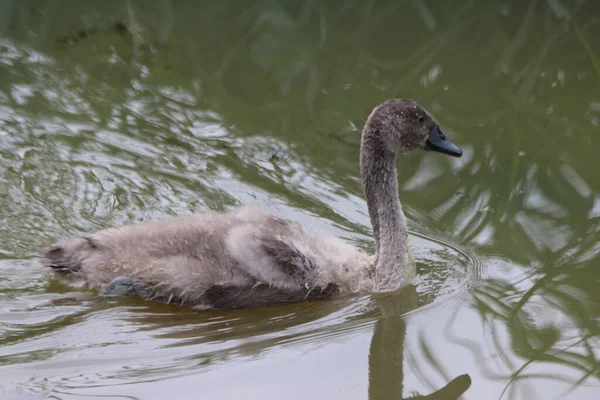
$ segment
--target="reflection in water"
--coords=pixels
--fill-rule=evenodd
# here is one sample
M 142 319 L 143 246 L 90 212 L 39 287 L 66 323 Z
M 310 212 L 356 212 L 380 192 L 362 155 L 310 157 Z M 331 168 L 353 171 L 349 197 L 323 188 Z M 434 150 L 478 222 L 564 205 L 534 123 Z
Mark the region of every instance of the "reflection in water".
M 347 335 L 354 331 L 368 327 L 375 321 L 373 334 L 370 343 L 368 362 L 368 399 L 400 399 L 408 396 L 403 392 L 406 321 L 403 316 L 417 307 L 418 296 L 413 285 L 393 294 L 380 294 L 372 296 L 373 303 L 362 301 L 356 297 L 344 299 L 271 307 L 260 310 L 229 310 L 224 317 L 222 310 L 205 311 L 201 314 L 190 312 L 172 314 L 173 307 L 162 305 L 155 311 L 144 316 L 132 315 L 131 322 L 151 331 L 169 329 L 168 333 L 155 335 L 162 339 L 177 339 L 172 346 L 186 348 L 188 353 L 193 346 L 201 345 L 201 354 L 179 357 L 172 365 L 162 364 L 160 374 L 197 374 L 200 368 L 209 368 L 233 357 L 255 359 L 262 354 L 280 346 L 297 346 L 301 343 L 331 340 L 343 334 Z M 460 375 L 441 388 L 425 396 L 411 394 L 410 398 L 425 399 L 456 400 L 470 387 L 472 381 L 468 375 Z M 152 379 L 152 375 L 145 370 L 145 379 Z M 126 300 L 142 304 L 139 300 Z M 130 369 L 127 374 L 135 373 Z
M 404 359 L 406 328 L 407 324 L 402 315 L 416 307 L 416 294 L 414 286 L 410 286 L 392 295 L 374 295 L 373 297 L 381 311 L 382 315 L 375 323 L 373 336 L 371 341 L 369 355 L 369 400 L 383 400 L 408 398 L 408 396 L 403 397 L 403 385 L 405 361 Z M 471 379 L 469 375 L 459 375 L 442 388 L 427 395 L 411 395 L 410 399 L 421 399 L 456 400 L 471 386 Z
M 524 383 L 542 378 L 561 381 L 569 385 L 562 395 L 566 396 L 578 387 L 594 378 L 600 379 L 600 366 L 598 362 L 598 339 L 600 332 L 595 304 L 590 296 L 572 283 L 582 271 L 564 271 L 560 261 L 550 272 L 539 277 L 528 287 L 521 289 L 526 278 L 519 282 L 510 283 L 489 279 L 481 282 L 473 294 L 473 307 L 482 318 L 482 324 L 486 327 L 484 339 L 497 357 L 496 363 L 482 356 L 481 347 L 477 342 L 455 333 L 458 314 L 448 322 L 447 331 L 450 340 L 468 348 L 473 352 L 482 371 L 489 377 L 507 382 L 501 394 L 514 399 Z M 561 375 L 552 365 L 565 367 Z M 512 354 L 507 353 L 506 348 L 511 348 Z M 582 261 L 581 266 L 585 268 L 586 263 Z
M 26 336 L 18 333 L 19 325 L 14 326 L 14 334 L 0 338 L 5 345 L 14 348 L 12 357 L 1 357 L 0 362 L 5 365 L 36 364 L 40 378 L 32 377 L 24 388 L 42 388 L 45 393 L 49 389 L 56 395 L 78 397 L 82 388 L 100 385 L 108 388 L 129 382 L 148 383 L 191 375 L 195 381 L 201 374 L 236 360 L 250 361 L 268 357 L 273 351 L 334 341 L 338 338 L 369 331 L 375 321 L 369 348 L 368 367 L 368 393 L 369 399 L 412 398 L 455 400 L 470 387 L 469 375 L 462 375 L 450 380 L 447 385 L 424 396 L 404 393 L 404 370 L 407 365 L 418 369 L 419 365 L 406 364 L 404 357 L 407 324 L 404 316 L 417 308 L 418 296 L 415 287 L 411 286 L 393 294 L 379 294 L 370 299 L 355 296 L 324 301 L 271 307 L 259 310 L 206 310 L 199 312 L 193 309 L 132 299 L 108 300 L 94 297 L 83 301 L 66 297 L 27 311 L 41 316 L 58 308 L 72 308 L 65 317 L 27 328 Z M 64 365 L 52 360 L 63 358 L 81 346 L 102 349 L 108 345 L 119 347 L 111 352 L 127 353 L 127 368 L 92 371 L 92 365 L 84 375 L 71 372 L 70 362 Z M 26 349 L 38 340 L 43 341 L 45 335 L 52 335 L 59 347 L 47 353 L 29 353 Z M 55 368 L 63 369 L 62 384 L 54 383 Z M 151 354 L 140 353 L 135 342 L 141 340 L 141 347 L 150 346 Z M 432 360 L 422 360 L 419 364 L 436 363 Z M 72 332 L 65 331 L 64 327 L 75 327 Z M 43 377 L 50 372 L 49 381 Z M 60 345 L 69 344 L 67 349 Z

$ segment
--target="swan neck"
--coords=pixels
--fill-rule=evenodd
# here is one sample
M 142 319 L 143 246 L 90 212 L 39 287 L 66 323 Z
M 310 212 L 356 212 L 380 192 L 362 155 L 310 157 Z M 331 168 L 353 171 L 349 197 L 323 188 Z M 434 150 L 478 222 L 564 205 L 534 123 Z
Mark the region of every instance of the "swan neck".
M 373 137 L 372 132 L 365 132 L 363 136 L 361 154 L 361 172 L 364 189 L 376 243 L 376 263 L 373 277 L 378 291 L 395 290 L 409 278 L 412 270 L 408 245 L 408 231 L 407 224 L 398 195 L 396 160 L 395 154 L 387 150 L 382 142 Z

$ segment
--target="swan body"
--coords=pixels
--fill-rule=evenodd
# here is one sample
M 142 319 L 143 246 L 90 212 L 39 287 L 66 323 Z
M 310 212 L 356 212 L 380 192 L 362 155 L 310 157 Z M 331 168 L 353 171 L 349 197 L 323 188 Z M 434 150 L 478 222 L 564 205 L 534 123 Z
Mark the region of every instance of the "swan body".
M 296 222 L 280 218 L 257 206 L 245 206 L 228 213 L 207 213 L 106 229 L 88 236 L 71 239 L 48 248 L 42 254 L 41 261 L 73 284 L 104 291 L 107 295 L 129 295 L 166 302 L 218 308 L 233 308 L 325 298 L 343 292 L 380 292 L 394 290 L 410 282 L 416 271 L 409 252 L 407 224 L 398 197 L 395 155 L 419 148 L 439 151 L 455 156 L 461 156 L 461 150 L 449 141 L 425 111 L 412 100 L 389 100 L 373 110 L 362 133 L 360 165 L 363 183 L 376 243 L 375 255 L 365 254 L 339 239 L 314 232 Z

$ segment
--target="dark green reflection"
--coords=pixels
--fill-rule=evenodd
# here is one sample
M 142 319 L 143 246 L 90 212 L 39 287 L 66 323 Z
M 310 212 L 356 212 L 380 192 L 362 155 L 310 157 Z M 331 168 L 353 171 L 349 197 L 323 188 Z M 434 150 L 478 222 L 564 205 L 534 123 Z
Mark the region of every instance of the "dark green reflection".
M 471 377 L 467 374 L 460 375 L 449 381 L 445 386 L 426 395 L 409 395 L 405 393 L 403 384 L 405 363 L 404 354 L 407 322 L 401 315 L 414 309 L 417 295 L 413 286 L 409 286 L 397 293 L 390 295 L 375 295 L 374 298 L 382 314 L 375 324 L 369 352 L 369 400 L 400 399 L 419 399 L 456 400 L 467 391 L 471 384 Z

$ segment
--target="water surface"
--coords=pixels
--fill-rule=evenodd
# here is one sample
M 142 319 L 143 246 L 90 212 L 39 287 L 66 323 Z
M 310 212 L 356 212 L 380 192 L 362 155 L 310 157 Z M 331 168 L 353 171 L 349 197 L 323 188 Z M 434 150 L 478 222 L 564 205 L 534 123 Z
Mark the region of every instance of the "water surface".
M 463 399 L 595 399 L 600 385 L 599 317 L 600 305 L 600 175 L 597 161 L 600 144 L 600 8 L 595 1 L 304 1 L 201 2 L 189 1 L 2 1 L 0 8 L 0 393 L 40 394 L 59 399 L 94 398 L 309 398 L 384 399 L 431 393 L 464 373 L 472 379 Z M 402 156 L 398 162 L 401 199 L 411 227 L 411 244 L 420 275 L 416 285 L 393 297 L 357 296 L 257 310 L 202 311 L 135 300 L 98 300 L 95 293 L 63 286 L 34 260 L 38 249 L 62 238 L 123 224 L 211 210 L 224 211 L 241 204 L 261 204 L 367 249 L 372 249 L 371 229 L 359 179 L 358 158 L 360 131 L 371 109 L 388 97 L 412 97 L 429 109 L 449 136 L 465 150 L 460 160 L 423 152 Z

